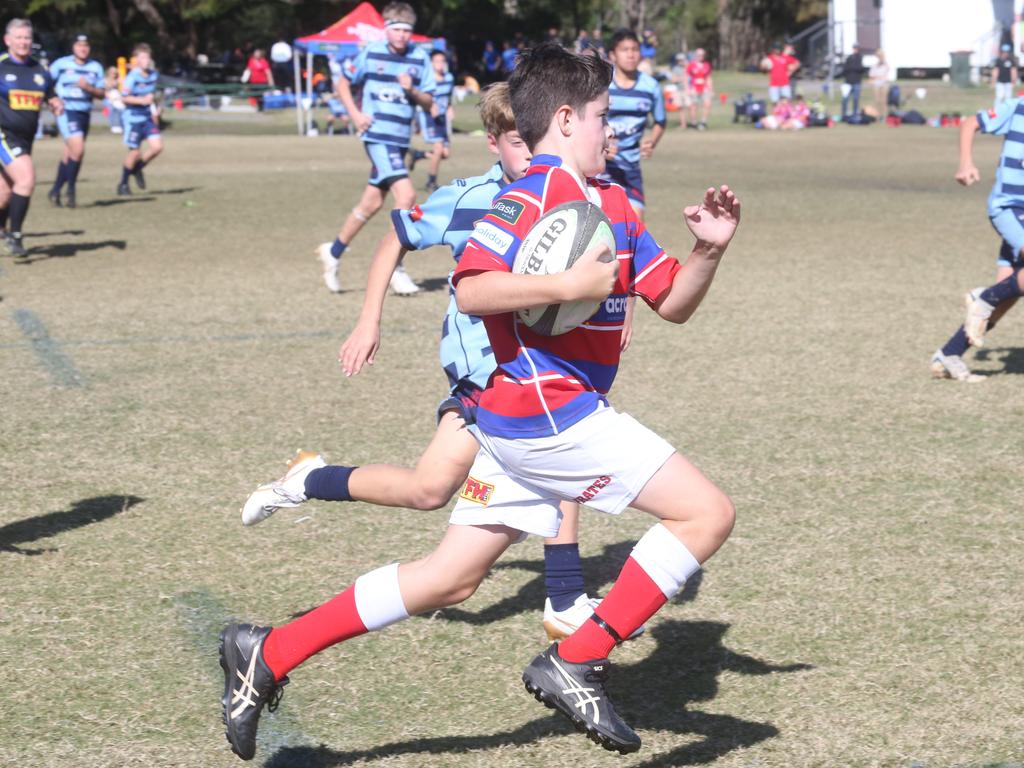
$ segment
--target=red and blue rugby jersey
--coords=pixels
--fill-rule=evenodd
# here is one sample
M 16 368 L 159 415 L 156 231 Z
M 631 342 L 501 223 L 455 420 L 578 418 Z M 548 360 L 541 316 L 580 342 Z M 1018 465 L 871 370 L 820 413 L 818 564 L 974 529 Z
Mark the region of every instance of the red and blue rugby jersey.
M 620 265 L 618 284 L 589 321 L 563 335 L 547 337 L 533 332 L 512 312 L 483 317 L 498 366 L 480 400 L 476 423 L 484 433 L 509 439 L 555 435 L 583 419 L 601 405 L 614 380 L 620 357 L 620 341 L 628 295 L 638 295 L 652 306 L 670 286 L 680 264 L 665 253 L 636 216 L 621 186 L 594 180 L 584 183 L 573 173 L 561 167 L 558 156 L 537 155 L 525 175 L 502 190 L 488 214 L 476 225 L 453 277 L 454 285 L 464 276 L 491 270 L 511 272 L 518 248 L 533 224 L 547 211 L 565 202 L 587 200 L 599 205 L 612 222 Z

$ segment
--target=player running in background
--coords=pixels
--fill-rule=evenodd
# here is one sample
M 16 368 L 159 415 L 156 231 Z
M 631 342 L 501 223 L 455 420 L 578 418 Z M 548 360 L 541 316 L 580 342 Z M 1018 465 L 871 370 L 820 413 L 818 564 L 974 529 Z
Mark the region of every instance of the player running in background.
M 1024 276 L 1021 269 L 1024 264 L 1024 156 L 1024 98 L 1016 98 L 1002 104 L 997 108 L 982 111 L 963 120 L 960 127 L 959 167 L 954 179 L 965 187 L 980 181 L 980 174 L 973 160 L 973 146 L 975 134 L 981 132 L 1005 137 L 993 187 L 988 198 L 988 214 L 992 225 L 1002 239 L 997 262 L 996 283 L 987 288 L 974 289 L 965 296 L 966 313 L 965 322 L 932 357 L 931 366 L 932 375 L 937 378 L 948 378 L 971 383 L 981 381 L 984 377 L 972 373 L 962 358 L 970 346 L 983 346 L 985 334 L 1014 305 L 1024 289 Z
M 381 208 L 389 191 L 394 195 L 395 208 L 406 209 L 415 205 L 416 193 L 408 174 L 405 158 L 410 144 L 415 105 L 428 110 L 432 107 L 435 81 L 428 54 L 410 43 L 416 16 L 411 6 L 403 2 L 391 2 L 383 10 L 386 40 L 369 43 L 356 58 L 351 72 L 345 70 L 337 85 L 338 93 L 363 141 L 371 163 L 370 177 L 361 199 L 346 220 L 334 241 L 321 244 L 316 251 L 322 266 L 324 281 L 330 291 L 340 293 L 341 287 L 338 272 L 341 257 L 359 231 Z M 400 265 L 391 276 L 391 287 L 397 294 L 409 295 L 419 290 Z M 361 105 L 356 104 L 352 94 L 352 87 L 363 88 Z
M 660 85 L 654 78 L 638 70 L 641 59 L 639 38 L 629 29 L 621 29 L 612 35 L 608 49 L 610 60 L 615 69 L 609 91 L 610 105 L 608 119 L 614 134 L 613 152 L 607 161 L 607 168 L 602 178 L 612 181 L 623 187 L 639 218 L 643 219 L 645 200 L 640 159 L 649 159 L 665 131 L 666 117 L 664 101 Z M 653 118 L 654 124 L 650 137 L 643 139 L 649 116 Z
M 36 179 L 31 152 L 39 121 L 41 106 L 45 100 L 58 118 L 62 114 L 63 104 L 54 93 L 53 82 L 45 67 L 32 57 L 33 29 L 29 20 L 15 18 L 7 23 L 4 37 L 7 53 L 0 55 L 0 224 L 7 253 L 20 258 L 29 255 L 22 241 L 22 231 Z
M 627 752 L 639 749 L 639 738 L 615 713 L 605 689 L 609 663 L 603 656 L 667 602 L 728 537 L 735 516 L 730 500 L 666 442 L 608 405 L 603 393 L 610 387 L 618 364 L 619 335 L 581 326 L 559 337 L 540 337 L 516 321 L 516 309 L 577 300 L 603 300 L 593 321 L 607 330 L 623 322 L 624 295 L 635 292 L 670 322 L 684 323 L 702 300 L 739 220 L 739 203 L 729 189 L 707 190 L 701 205 L 688 207 L 683 214 L 698 242 L 683 266 L 663 252 L 638 219 L 620 187 L 583 179 L 604 169 L 610 68 L 597 58 L 574 55 L 556 44 L 544 44 L 523 55 L 509 84 L 517 127 L 534 156 L 528 174 L 509 185 L 475 229 L 454 275 L 459 310 L 484 316 L 498 366 L 478 404 L 476 430 L 483 445 L 440 545 L 419 562 L 388 565 L 363 575 L 333 599 L 279 628 L 232 624 L 221 635 L 221 663 L 226 677 L 222 703 L 231 748 L 246 760 L 253 756 L 259 717 L 265 704 L 275 704 L 291 670 L 330 646 L 421 613 L 462 602 L 473 593 L 498 557 L 527 533 L 549 536 L 558 531 L 560 501 L 588 494 L 588 506 L 616 514 L 629 505 L 662 519 L 639 542 L 598 612 L 562 644 L 552 646 L 526 669 L 526 684 L 598 737 L 606 748 Z M 618 258 L 603 264 L 594 248 L 565 273 L 539 276 L 510 274 L 519 241 L 544 212 L 566 201 L 597 200 L 614 225 Z
M 88 36 L 84 34 L 77 34 L 72 45 L 72 54 L 58 59 L 51 65 L 50 72 L 55 84 L 55 93 L 64 101 L 64 112 L 58 119 L 58 126 L 65 144 L 63 156 L 58 168 L 55 182 L 48 194 L 49 201 L 56 206 L 62 206 L 61 193 L 63 186 L 67 184 L 67 190 L 63 203 L 68 208 L 76 208 L 76 183 L 85 152 L 85 142 L 89 132 L 92 100 L 105 97 L 104 82 L 105 78 L 103 66 L 97 61 L 89 58 L 91 48 Z
M 474 424 L 476 404 L 496 365 L 483 322 L 458 311 L 453 290 L 442 326 L 440 361 L 450 386 L 449 397 L 438 407 L 438 425 L 434 438 L 413 469 L 388 465 L 354 467 L 326 465 L 320 454 L 300 451 L 280 480 L 259 487 L 243 505 L 242 520 L 245 525 L 257 524 L 282 507 L 294 507 L 308 500 L 355 501 L 429 511 L 444 506 L 465 483 L 479 445 L 466 426 Z M 484 176 L 457 180 L 433 193 L 424 203 L 409 210 L 392 210 L 394 228 L 383 238 L 371 265 L 364 302 L 358 323 L 338 353 L 345 376 L 357 375 L 365 364 L 373 364 L 380 345 L 382 313 L 390 276 L 404 253 L 440 245 L 449 246 L 457 264 L 476 222 L 485 216 L 502 187 L 523 175 L 529 165 L 529 152 L 516 131 L 506 83 L 497 83 L 484 91 L 479 107 L 491 151 L 500 159 Z M 578 546 L 578 504 L 565 502 L 558 536 L 547 539 L 544 546 L 546 597 L 542 622 L 552 640 L 571 634 L 592 612 L 598 601 L 587 596 Z
M 158 77 L 152 58 L 151 48 L 146 43 L 139 43 L 133 49 L 134 66 L 125 79 L 122 89 L 125 110 L 122 117 L 124 143 L 129 148 L 123 163 L 121 180 L 117 188 L 118 195 L 130 195 L 129 177 L 133 177 L 139 189 L 146 190 L 146 184 L 143 169 L 159 155 L 163 148 L 159 127 L 159 112 L 155 101 Z M 140 146 L 144 140 L 147 145 L 146 154 L 140 154 Z
M 698 48 L 694 53 L 694 58 L 685 67 L 687 82 L 685 103 L 690 117 L 687 127 L 694 127 L 700 130 L 706 130 L 712 104 L 713 89 L 712 74 L 712 66 L 706 59 L 706 51 L 702 48 Z M 698 106 L 702 111 L 698 122 Z
M 447 57 L 444 51 L 436 50 L 431 53 L 431 63 L 433 67 L 436 84 L 433 104 L 429 110 L 418 110 L 420 130 L 425 142 L 432 145 L 430 153 L 419 150 L 413 151 L 413 163 L 429 157 L 430 165 L 428 180 L 424 188 L 428 193 L 438 189 L 437 178 L 441 161 L 450 157 L 450 135 L 453 110 L 451 103 L 451 96 L 454 86 L 454 76 L 449 72 Z

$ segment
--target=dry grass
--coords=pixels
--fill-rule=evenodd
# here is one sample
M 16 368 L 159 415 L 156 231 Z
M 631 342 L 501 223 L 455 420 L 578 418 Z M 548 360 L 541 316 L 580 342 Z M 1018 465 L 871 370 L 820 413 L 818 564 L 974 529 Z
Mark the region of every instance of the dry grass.
M 1011 312 L 977 365 L 990 378 L 977 387 L 929 380 L 927 357 L 958 324 L 960 292 L 990 281 L 998 243 L 984 218 L 985 189 L 954 186 L 955 132 L 874 127 L 778 136 L 744 130 L 668 135 L 647 171 L 650 227 L 668 249 L 683 255 L 689 242 L 678 211 L 708 184 L 729 181 L 744 199 L 744 224 L 705 306 L 683 330 L 644 314 L 611 399 L 666 436 L 733 495 L 740 513 L 737 531 L 700 581 L 658 615 L 645 638 L 620 650 L 613 691 L 646 743 L 636 757 L 608 756 L 537 705 L 520 687 L 519 671 L 540 647 L 540 546 L 535 540 L 513 549 L 463 610 L 420 618 L 325 653 L 296 672 L 281 711 L 266 720 L 259 758 L 271 766 L 716 765 L 729 766 L 950 766 L 1022 761 L 1019 433 L 1024 425 L 1022 322 Z M 372 566 L 425 553 L 443 529 L 447 514 L 314 504 L 249 531 L 237 524 L 240 501 L 300 444 L 347 463 L 414 460 L 432 432 L 432 410 L 445 385 L 435 357 L 448 257 L 438 250 L 409 258 L 410 273 L 438 289 L 388 305 L 384 349 L 370 374 L 346 381 L 336 370 L 335 351 L 356 317 L 371 247 L 386 226 L 378 217 L 344 260 L 345 294 L 330 296 L 320 283 L 311 248 L 330 236 L 361 190 L 368 162 L 353 140 L 176 135 L 171 131 L 166 155 L 148 172 L 151 193 L 125 201 L 112 195 L 121 148 L 106 134 L 91 139 L 76 211 L 49 211 L 40 193 L 29 219 L 30 264 L 0 260 L 1 472 L 8 479 L 0 512 L 0 671 L 6 683 L 0 764 L 38 766 L 234 766 L 220 724 L 216 632 L 230 615 L 276 623 L 329 597 Z M 592 590 L 606 586 L 647 520 L 585 515 L 582 544 Z M 460 136 L 448 173 L 476 174 L 489 163 L 482 140 Z M 29 310 L 50 334 L 33 348 L 15 320 Z M 59 149 L 53 141 L 37 145 L 39 175 L 48 179 Z M 990 179 L 999 147 L 982 139 L 978 164 Z M 77 386 L 54 386 L 59 370 L 78 372 Z

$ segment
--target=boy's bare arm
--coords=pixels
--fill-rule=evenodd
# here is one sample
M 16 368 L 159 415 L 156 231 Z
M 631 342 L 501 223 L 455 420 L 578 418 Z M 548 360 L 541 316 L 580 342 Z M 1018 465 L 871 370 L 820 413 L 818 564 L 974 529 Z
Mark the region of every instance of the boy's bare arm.
M 369 272 L 363 306 L 356 326 L 342 345 L 339 351 L 339 362 L 346 376 L 351 376 L 359 373 L 364 364 L 373 365 L 376 352 L 380 345 L 380 327 L 383 307 L 391 276 L 400 260 L 406 251 L 392 228 L 382 239 L 374 255 Z
M 682 323 L 688 320 L 704 298 L 717 270 L 720 260 L 733 236 L 740 220 L 740 202 L 729 188 L 724 185 L 717 191 L 713 188 L 708 189 L 701 204 L 684 209 L 687 226 L 697 239 L 693 251 L 677 273 L 670 288 L 658 301 L 655 308 L 661 317 L 675 323 Z
M 589 249 L 568 271 L 552 275 L 525 275 L 496 271 L 487 271 L 465 276 L 459 282 L 456 289 L 456 299 L 459 310 L 464 313 L 479 316 L 508 312 L 545 305 L 586 299 L 600 301 L 612 292 L 618 273 L 618 262 L 614 259 L 608 262 L 599 261 L 599 257 L 609 250 L 604 245 Z
M 973 145 L 975 133 L 980 129 L 976 114 L 962 120 L 960 127 L 959 156 L 959 167 L 954 179 L 963 186 L 970 186 L 980 180 L 980 174 L 973 161 Z
M 348 78 L 342 75 L 338 79 L 336 86 L 336 91 L 358 132 L 363 133 L 369 128 L 372 123 L 372 118 L 361 111 L 355 103 Z

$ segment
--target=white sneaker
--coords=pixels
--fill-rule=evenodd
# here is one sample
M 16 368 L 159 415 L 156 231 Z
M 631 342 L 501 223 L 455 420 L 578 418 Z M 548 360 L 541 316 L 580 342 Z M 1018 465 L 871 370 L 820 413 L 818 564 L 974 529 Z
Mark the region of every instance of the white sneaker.
M 543 625 L 550 641 L 555 642 L 563 640 L 576 631 L 594 612 L 601 602 L 599 598 L 591 598 L 586 594 L 579 596 L 571 607 L 559 612 L 554 611 L 550 599 L 545 600 L 543 619 Z M 632 640 L 644 633 L 646 627 L 642 625 L 625 639 Z
M 392 291 L 397 295 L 404 296 L 413 295 L 421 290 L 419 286 L 413 281 L 406 271 L 403 264 L 399 264 L 394 271 L 390 279 L 390 286 Z
M 972 373 L 960 355 L 944 355 L 940 349 L 932 356 L 930 368 L 933 378 L 942 379 L 948 378 L 967 383 L 977 383 L 983 381 L 985 377 Z
M 977 347 L 984 347 L 984 337 L 988 327 L 988 322 L 995 307 L 980 299 L 981 290 L 975 289 L 966 294 L 964 299 L 965 309 L 965 318 L 964 322 L 965 332 L 971 344 Z
M 281 507 L 296 507 L 308 500 L 305 494 L 305 479 L 312 470 L 326 466 L 324 459 L 318 453 L 298 450 L 294 458 L 288 461 L 286 474 L 278 480 L 258 487 L 247 499 L 241 511 L 243 525 L 250 526 L 261 522 L 269 517 Z
M 321 263 L 323 271 L 322 274 L 326 287 L 333 293 L 340 293 L 342 290 L 338 274 L 340 259 L 335 257 L 331 253 L 331 249 L 332 243 L 326 242 L 318 246 L 315 252 Z

